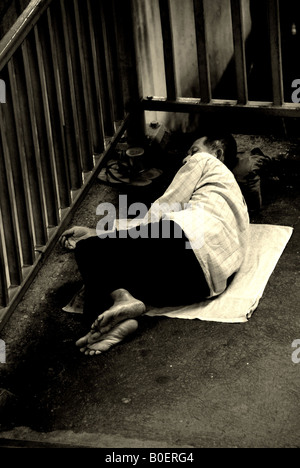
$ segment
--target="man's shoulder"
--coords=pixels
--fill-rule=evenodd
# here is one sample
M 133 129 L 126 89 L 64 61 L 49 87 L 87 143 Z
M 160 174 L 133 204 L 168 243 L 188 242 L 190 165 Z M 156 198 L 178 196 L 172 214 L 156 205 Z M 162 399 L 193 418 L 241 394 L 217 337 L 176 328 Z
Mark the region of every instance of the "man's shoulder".
M 203 170 L 206 165 L 213 166 L 214 166 L 217 161 L 218 161 L 216 157 L 213 155 L 209 153 L 203 152 L 199 152 L 194 154 L 191 158 L 189 162 L 191 168 L 199 167 Z
M 198 161 L 199 164 L 201 164 L 203 169 L 207 169 L 205 170 L 210 173 L 215 172 L 219 174 L 221 173 L 229 175 L 228 174 L 228 173 L 232 174 L 232 173 L 225 164 L 216 157 L 216 156 L 209 153 L 201 152 L 203 153 L 196 153 L 192 158 L 196 157 L 194 161 Z
M 219 166 L 221 167 L 225 165 L 214 155 L 210 153 L 206 152 L 200 152 L 194 154 L 191 159 L 197 161 L 201 162 L 203 164 L 208 164 L 211 166 Z
M 207 152 L 198 152 L 194 154 L 191 159 L 194 160 L 204 161 L 209 160 L 218 159 L 215 156 Z

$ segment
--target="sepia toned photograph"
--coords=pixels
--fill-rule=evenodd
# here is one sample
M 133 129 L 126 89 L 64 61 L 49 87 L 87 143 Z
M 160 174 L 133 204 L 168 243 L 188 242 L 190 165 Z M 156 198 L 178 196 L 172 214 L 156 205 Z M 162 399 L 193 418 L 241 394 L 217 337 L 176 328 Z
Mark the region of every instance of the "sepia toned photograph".
M 135 465 L 201 464 L 200 448 L 300 448 L 300 94 L 300 0 L 1 0 L 0 11 L 0 448 L 99 448 L 99 463 Z

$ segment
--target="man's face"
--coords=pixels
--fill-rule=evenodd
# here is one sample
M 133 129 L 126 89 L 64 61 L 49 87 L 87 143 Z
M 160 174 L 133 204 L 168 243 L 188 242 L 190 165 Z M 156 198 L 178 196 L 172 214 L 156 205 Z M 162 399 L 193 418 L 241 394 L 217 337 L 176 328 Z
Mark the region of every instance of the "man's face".
M 196 153 L 202 152 L 206 153 L 210 153 L 211 152 L 211 148 L 208 146 L 206 144 L 207 137 L 203 137 L 195 141 L 189 150 L 186 157 L 183 161 L 183 165 L 184 164 L 189 161 L 190 158 Z

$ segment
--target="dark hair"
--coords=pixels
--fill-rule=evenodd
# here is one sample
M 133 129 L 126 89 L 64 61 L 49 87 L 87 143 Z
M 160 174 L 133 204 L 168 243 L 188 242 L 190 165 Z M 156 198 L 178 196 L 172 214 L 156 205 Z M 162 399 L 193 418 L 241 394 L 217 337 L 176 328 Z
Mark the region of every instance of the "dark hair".
M 206 145 L 210 147 L 212 150 L 216 150 L 221 147 L 224 152 L 224 162 L 226 166 L 230 169 L 232 169 L 236 166 L 237 162 L 237 144 L 235 138 L 230 134 L 210 134 L 206 136 Z

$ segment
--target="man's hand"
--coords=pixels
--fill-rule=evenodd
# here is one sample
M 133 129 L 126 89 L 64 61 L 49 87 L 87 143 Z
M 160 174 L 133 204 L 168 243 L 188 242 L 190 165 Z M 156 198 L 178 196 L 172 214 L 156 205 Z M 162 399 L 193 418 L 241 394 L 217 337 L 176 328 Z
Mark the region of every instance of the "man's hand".
M 76 226 L 64 232 L 60 239 L 60 243 L 62 247 L 68 250 L 74 250 L 76 247 L 77 242 L 81 240 L 88 239 L 87 238 L 96 236 L 96 231 L 92 229 L 85 227 L 78 227 Z

